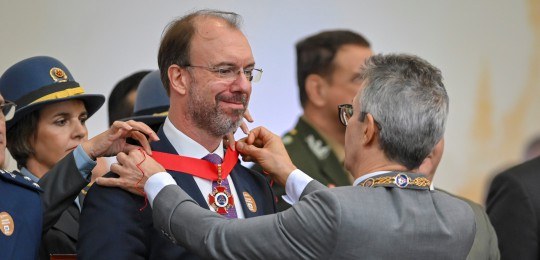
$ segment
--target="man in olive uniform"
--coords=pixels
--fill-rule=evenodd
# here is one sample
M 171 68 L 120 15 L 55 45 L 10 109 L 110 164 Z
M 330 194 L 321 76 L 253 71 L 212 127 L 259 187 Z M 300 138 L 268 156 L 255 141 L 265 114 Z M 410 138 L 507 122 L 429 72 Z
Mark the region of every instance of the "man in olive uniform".
M 332 31 L 324 31 L 306 38 L 296 44 L 297 62 L 297 76 L 300 100 L 304 111 L 303 115 L 299 118 L 295 128 L 283 136 L 283 142 L 293 162 L 298 168 L 307 173 L 316 180 L 329 187 L 352 185 L 352 177 L 345 169 L 343 165 L 344 157 L 344 146 L 345 126 L 334 123 L 339 121 L 337 108 L 339 104 L 350 103 L 360 87 L 359 72 L 363 62 L 373 54 L 368 41 L 362 36 L 354 32 L 345 30 L 334 30 Z M 274 183 L 273 188 L 278 200 L 277 209 L 281 212 L 291 206 L 280 197 L 285 193 L 284 188 Z M 255 165 L 253 169 L 261 171 L 260 165 Z

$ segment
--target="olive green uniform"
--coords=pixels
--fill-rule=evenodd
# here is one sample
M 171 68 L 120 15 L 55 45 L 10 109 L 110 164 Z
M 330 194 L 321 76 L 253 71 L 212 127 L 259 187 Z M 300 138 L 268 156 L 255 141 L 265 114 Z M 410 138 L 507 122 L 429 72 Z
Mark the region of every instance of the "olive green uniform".
M 351 185 L 349 174 L 344 168 L 343 164 L 339 161 L 331 147 L 315 129 L 301 117 L 298 121 L 294 129 L 285 134 L 282 138 L 284 144 L 295 166 L 321 183 L 330 187 L 337 186 L 344 186 Z M 277 211 L 283 211 L 291 206 L 280 197 L 286 193 L 284 187 L 274 183 L 273 188 L 274 192 L 277 197 Z M 257 171 L 261 171 L 260 165 L 255 165 L 251 168 Z

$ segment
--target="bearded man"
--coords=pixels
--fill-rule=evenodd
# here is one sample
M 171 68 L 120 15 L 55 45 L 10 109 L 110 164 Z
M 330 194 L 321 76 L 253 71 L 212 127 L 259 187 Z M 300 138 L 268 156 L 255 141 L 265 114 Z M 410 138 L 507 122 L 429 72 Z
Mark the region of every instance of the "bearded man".
M 243 167 L 238 161 L 238 154 L 230 149 L 224 150 L 223 137 L 237 128 L 241 122 L 250 98 L 252 83 L 260 78 L 262 70 L 256 68 L 250 45 L 238 26 L 240 17 L 236 14 L 217 11 L 204 10 L 192 13 L 169 24 L 162 39 L 158 55 L 161 78 L 170 98 L 170 108 L 168 116 L 158 133 L 160 140 L 152 144 L 153 151 L 152 156 L 164 166 L 175 181 L 195 199 L 201 207 L 214 211 L 228 218 L 247 218 L 274 213 L 275 206 L 271 189 L 263 175 Z M 153 228 L 152 209 L 146 205 L 145 199 L 118 188 L 110 188 L 94 185 L 87 194 L 80 222 L 78 257 L 82 259 L 192 259 L 197 257 L 182 247 L 174 244 L 161 232 Z

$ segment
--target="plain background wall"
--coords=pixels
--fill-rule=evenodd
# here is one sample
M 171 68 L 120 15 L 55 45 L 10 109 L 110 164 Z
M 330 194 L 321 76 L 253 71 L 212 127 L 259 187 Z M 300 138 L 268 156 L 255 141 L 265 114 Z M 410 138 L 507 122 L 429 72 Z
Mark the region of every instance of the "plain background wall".
M 0 73 L 21 59 L 37 55 L 48 55 L 61 59 L 88 93 L 101 93 L 107 96 L 116 82 L 132 72 L 143 69 L 157 69 L 157 51 L 162 31 L 169 21 L 190 11 L 202 8 L 211 8 L 237 12 L 244 17 L 244 31 L 250 41 L 258 67 L 264 68 L 263 81 L 254 84 L 250 109 L 256 121 L 251 127 L 263 125 L 280 135 L 292 127 L 301 111 L 297 94 L 294 45 L 301 38 L 325 29 L 350 29 L 365 35 L 378 53 L 403 52 L 419 55 L 442 70 L 451 102 L 447 129 L 445 154 L 435 180 L 436 186 L 483 203 L 486 185 L 494 173 L 519 161 L 524 144 L 540 131 L 538 120 L 540 108 L 540 5 L 538 0 L 517 0 L 437 1 L 427 0 L 407 1 L 393 0 L 371 1 L 253 1 L 233 0 L 221 2 L 215 1 L 168 0 L 154 1 L 69 1 L 65 0 L 29 1 L 14 1 L 0 0 Z M 107 127 L 106 105 L 87 122 L 91 137 Z

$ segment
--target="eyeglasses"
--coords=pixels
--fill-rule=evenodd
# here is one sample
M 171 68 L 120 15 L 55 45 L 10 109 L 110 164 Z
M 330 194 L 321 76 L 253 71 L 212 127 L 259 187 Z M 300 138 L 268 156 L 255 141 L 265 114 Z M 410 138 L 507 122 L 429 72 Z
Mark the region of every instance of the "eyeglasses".
M 11 120 L 14 116 L 16 108 L 16 104 L 13 102 L 6 100 L 5 100 L 3 104 L 0 105 L 0 108 L 6 121 L 7 121 Z
M 191 65 L 187 65 L 182 67 L 193 68 L 199 68 L 204 69 L 218 75 L 218 77 L 228 80 L 234 81 L 242 72 L 247 80 L 251 82 L 257 82 L 261 79 L 263 71 L 262 69 L 258 69 L 254 68 L 246 69 L 239 68 L 235 66 L 224 66 L 212 67 Z
M 353 116 L 353 106 L 350 104 L 340 104 L 342 105 L 338 105 L 338 110 L 340 121 L 344 126 L 347 126 L 348 124 L 349 119 Z M 368 112 L 366 112 L 362 111 L 360 115 L 360 121 L 363 122 Z M 382 129 L 379 123 L 375 120 L 374 121 L 378 129 L 380 130 Z
M 349 119 L 353 116 L 353 106 L 350 104 L 340 104 L 342 105 L 338 105 L 338 110 L 340 121 L 344 126 L 347 126 L 348 124 Z

